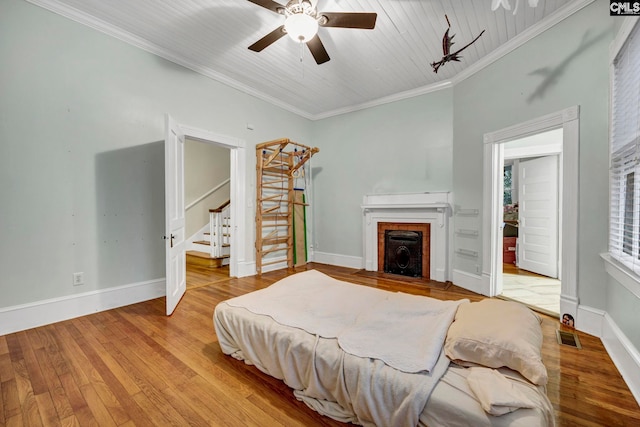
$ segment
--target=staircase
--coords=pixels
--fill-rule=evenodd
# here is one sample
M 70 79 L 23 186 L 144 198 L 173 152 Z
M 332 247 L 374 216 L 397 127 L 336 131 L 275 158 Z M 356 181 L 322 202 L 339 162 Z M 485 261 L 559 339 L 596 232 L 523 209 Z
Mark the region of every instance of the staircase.
M 202 240 L 196 240 L 191 246 L 191 250 L 186 251 L 186 263 L 193 265 L 197 265 L 209 268 L 218 268 L 229 264 L 230 252 L 230 201 L 227 201 L 218 208 L 209 210 L 209 231 L 204 233 Z

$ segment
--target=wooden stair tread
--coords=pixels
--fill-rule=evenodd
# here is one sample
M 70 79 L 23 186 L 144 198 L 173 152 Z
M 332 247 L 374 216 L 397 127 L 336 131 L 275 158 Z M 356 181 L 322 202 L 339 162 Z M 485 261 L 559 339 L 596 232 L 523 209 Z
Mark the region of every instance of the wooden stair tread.
M 199 258 L 216 260 L 218 259 L 229 258 L 230 256 L 229 254 L 218 257 L 211 257 L 209 253 L 204 252 L 200 251 L 190 250 L 192 251 L 186 251 L 186 255 Z
M 195 244 L 199 244 L 209 246 L 211 245 L 211 242 L 207 241 L 194 241 Z M 222 246 L 223 247 L 230 247 L 230 244 L 223 243 Z M 227 236 L 229 235 L 224 235 Z
M 197 257 L 202 258 L 211 258 L 210 255 L 210 254 L 204 252 L 192 250 L 190 251 L 186 251 L 186 255 L 189 256 Z
M 186 251 L 186 263 L 192 265 L 197 265 L 202 266 L 208 268 L 219 268 L 223 266 L 223 259 L 229 258 L 229 255 L 225 255 L 217 258 L 211 257 L 209 253 L 198 251 Z

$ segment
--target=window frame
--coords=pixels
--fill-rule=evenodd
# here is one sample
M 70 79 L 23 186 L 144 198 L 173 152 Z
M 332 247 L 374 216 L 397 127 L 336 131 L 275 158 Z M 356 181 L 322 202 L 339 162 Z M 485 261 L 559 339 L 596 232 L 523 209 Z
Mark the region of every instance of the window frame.
M 623 118 L 640 116 L 640 89 L 637 94 L 638 101 L 628 104 L 624 94 L 620 101 L 616 96 L 616 87 L 622 78 L 628 78 L 620 84 L 626 89 L 632 78 L 624 74 L 625 69 L 617 75 L 622 66 L 630 67 L 627 63 L 617 67 L 619 54 L 627 54 L 627 42 L 633 37 L 634 46 L 632 50 L 634 63 L 640 63 L 640 28 L 637 17 L 625 21 L 611 49 L 610 62 L 610 122 L 609 145 L 610 176 L 609 197 L 610 206 L 609 221 L 609 255 L 639 276 L 640 273 L 640 129 L 631 130 L 631 136 L 623 134 L 629 130 L 624 128 L 622 136 L 615 133 L 618 128 L 618 116 Z M 620 57 L 620 61 L 628 61 L 629 56 Z M 630 194 L 628 185 L 633 185 Z M 622 114 L 617 110 L 623 108 Z M 629 180 L 631 173 L 634 177 Z M 636 82 L 640 78 L 635 76 Z

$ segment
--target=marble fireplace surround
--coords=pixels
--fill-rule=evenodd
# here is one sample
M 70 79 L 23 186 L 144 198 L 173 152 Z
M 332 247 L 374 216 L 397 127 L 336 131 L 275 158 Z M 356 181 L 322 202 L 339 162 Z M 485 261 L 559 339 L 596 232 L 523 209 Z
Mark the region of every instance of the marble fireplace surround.
M 365 271 L 380 271 L 383 266 L 378 267 L 378 223 L 384 222 L 391 223 L 431 223 L 430 239 L 430 272 L 431 280 L 443 282 L 451 280 L 450 264 L 449 260 L 450 220 L 452 209 L 452 197 L 450 192 L 429 192 L 422 193 L 386 194 L 364 195 L 362 207 L 363 215 L 363 230 Z

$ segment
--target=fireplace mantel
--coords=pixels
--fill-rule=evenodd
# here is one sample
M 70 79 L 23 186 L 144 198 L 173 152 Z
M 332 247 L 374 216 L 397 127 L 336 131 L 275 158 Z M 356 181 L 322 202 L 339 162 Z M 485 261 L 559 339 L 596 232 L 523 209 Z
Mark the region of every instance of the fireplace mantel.
M 363 205 L 361 206 L 363 210 L 382 209 L 439 209 L 451 209 L 450 192 L 427 192 L 425 193 L 411 193 L 389 194 L 381 194 L 365 195 L 363 199 Z
M 365 269 L 369 271 L 379 271 L 378 262 L 377 228 L 379 222 L 412 223 L 431 223 L 430 264 L 431 280 L 445 282 L 451 279 L 449 256 L 449 219 L 451 215 L 451 209 L 452 197 L 450 192 L 429 192 L 424 193 L 384 194 L 364 195 L 362 204 Z

